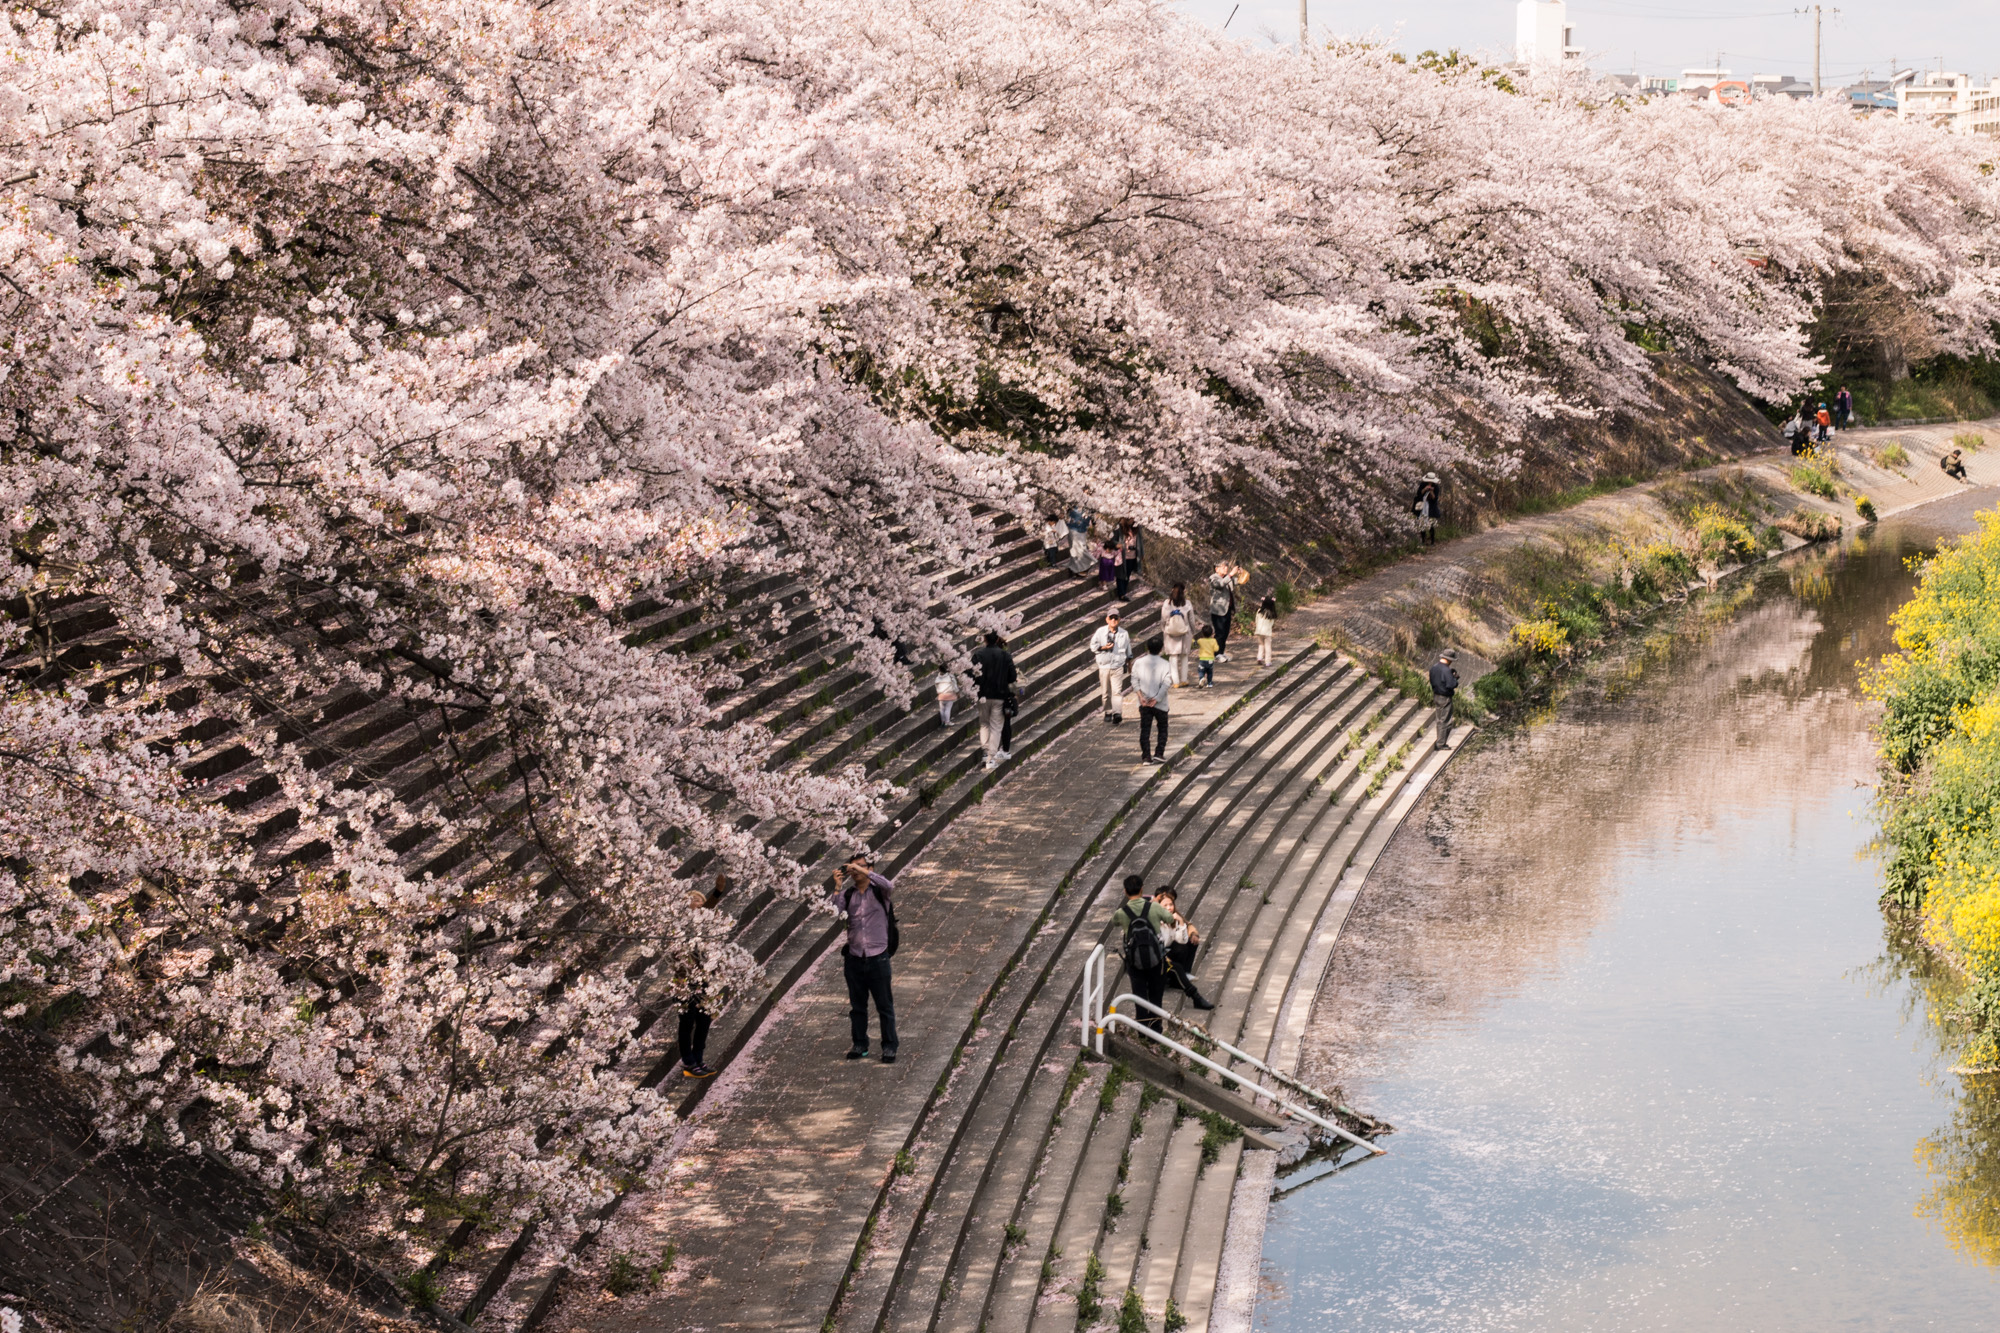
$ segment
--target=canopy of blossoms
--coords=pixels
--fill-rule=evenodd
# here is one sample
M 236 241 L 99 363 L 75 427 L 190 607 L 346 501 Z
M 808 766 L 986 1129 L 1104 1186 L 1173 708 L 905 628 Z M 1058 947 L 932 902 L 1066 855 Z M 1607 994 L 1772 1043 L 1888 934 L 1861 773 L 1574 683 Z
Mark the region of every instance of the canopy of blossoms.
M 10 10 L 0 24 L 0 483 L 10 694 L 0 705 L 0 1013 L 52 1035 L 115 1134 L 213 1151 L 305 1199 L 394 1202 L 411 1191 L 470 1193 L 558 1232 L 654 1162 L 669 1112 L 616 1073 L 645 984 L 728 994 L 754 970 L 718 913 L 690 902 L 681 873 L 698 857 L 748 885 L 801 894 L 801 868 L 741 826 L 745 814 L 845 840 L 883 796 L 861 773 L 767 772 L 764 732 L 721 720 L 736 681 L 722 668 L 628 642 L 631 615 L 761 571 L 794 578 L 892 693 L 910 691 L 891 644 L 950 660 L 973 625 L 934 573 L 988 558 L 979 513 L 1059 494 L 1175 529 L 1217 479 L 1333 479 L 1329 528 L 1356 532 L 1417 471 L 1475 461 L 1457 425 L 1477 420 L 1504 441 L 1534 418 L 1644 404 L 1652 366 L 1629 332 L 1654 328 L 1760 397 L 1784 398 L 1817 373 L 1804 333 L 1828 278 L 1861 269 L 1901 287 L 1947 349 L 1986 350 L 2000 299 L 1983 259 L 1999 202 L 1986 146 L 1819 103 L 1722 110 L 1350 45 L 1297 57 L 1251 53 L 1144 0 L 540 0 L 133 0 Z M 417 729 L 436 753 L 435 780 L 416 792 L 375 783 L 366 746 L 329 749 L 333 718 L 381 716 Z M 649 967 L 601 966 L 610 939 L 641 947 Z

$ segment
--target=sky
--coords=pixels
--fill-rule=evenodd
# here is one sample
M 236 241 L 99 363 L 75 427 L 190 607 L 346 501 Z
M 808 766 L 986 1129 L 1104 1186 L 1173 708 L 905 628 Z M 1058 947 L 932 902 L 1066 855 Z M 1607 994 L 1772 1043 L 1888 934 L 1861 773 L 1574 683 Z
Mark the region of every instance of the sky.
M 1677 75 L 1682 68 L 1710 68 L 1720 52 L 1721 66 L 1740 78 L 1756 73 L 1790 74 L 1809 81 L 1812 70 L 1812 19 L 1793 13 L 1798 0 L 1569 0 L 1568 13 L 1574 40 L 1599 72 Z M 2000 73 L 2000 0 L 1855 0 L 1825 10 L 1822 29 L 1822 80 L 1831 86 L 1887 75 L 1893 57 L 1897 67 L 1939 68 L 1970 74 L 1982 83 Z M 1372 31 L 1406 53 L 1452 48 L 1504 57 L 1512 55 L 1515 0 L 1308 0 L 1314 34 L 1362 35 Z M 1295 41 L 1298 25 L 1296 0 L 1208 0 L 1170 0 L 1172 8 L 1260 45 Z

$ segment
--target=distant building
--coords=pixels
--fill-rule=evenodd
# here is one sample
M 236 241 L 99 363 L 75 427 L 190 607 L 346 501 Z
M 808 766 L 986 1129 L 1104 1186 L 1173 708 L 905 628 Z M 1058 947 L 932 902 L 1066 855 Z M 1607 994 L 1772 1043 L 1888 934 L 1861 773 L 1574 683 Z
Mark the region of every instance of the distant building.
M 1896 81 L 1897 113 L 1901 118 L 1924 121 L 1955 133 L 2000 134 L 2000 79 L 1996 79 L 1988 88 L 1978 88 L 1969 75 L 1942 71 L 1925 73 L 1919 83 L 1913 76 L 1899 76 Z
M 1749 82 L 1755 96 L 1776 98 L 1807 99 L 1814 95 L 1810 82 L 1799 80 L 1791 75 L 1753 74 Z
M 1573 43 L 1573 30 L 1567 21 L 1565 0 L 1519 0 L 1517 9 L 1516 60 L 1527 65 L 1558 65 L 1565 61 L 1580 58 L 1584 51 Z

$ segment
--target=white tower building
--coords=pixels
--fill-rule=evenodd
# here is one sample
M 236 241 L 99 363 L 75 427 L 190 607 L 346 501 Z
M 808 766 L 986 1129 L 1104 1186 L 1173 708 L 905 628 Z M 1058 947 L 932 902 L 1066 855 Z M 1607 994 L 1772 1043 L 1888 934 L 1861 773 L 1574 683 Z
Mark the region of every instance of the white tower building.
M 1516 60 L 1531 65 L 1554 65 L 1583 54 L 1572 42 L 1572 29 L 1567 20 L 1565 0 L 1517 0 Z

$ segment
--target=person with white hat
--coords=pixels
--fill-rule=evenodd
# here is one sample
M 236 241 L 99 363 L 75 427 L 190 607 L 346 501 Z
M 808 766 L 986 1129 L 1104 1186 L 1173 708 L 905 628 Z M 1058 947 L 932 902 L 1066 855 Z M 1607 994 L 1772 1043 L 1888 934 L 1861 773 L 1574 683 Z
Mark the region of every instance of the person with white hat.
M 1421 479 L 1416 492 L 1413 510 L 1421 541 L 1425 544 L 1435 544 L 1437 523 L 1441 515 L 1441 482 L 1436 472 L 1427 472 Z

